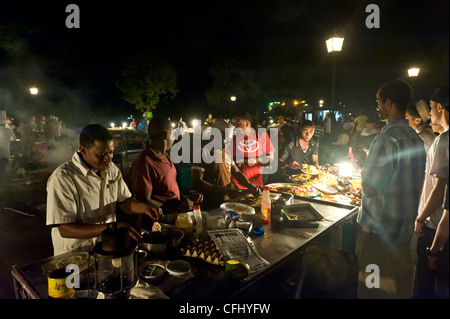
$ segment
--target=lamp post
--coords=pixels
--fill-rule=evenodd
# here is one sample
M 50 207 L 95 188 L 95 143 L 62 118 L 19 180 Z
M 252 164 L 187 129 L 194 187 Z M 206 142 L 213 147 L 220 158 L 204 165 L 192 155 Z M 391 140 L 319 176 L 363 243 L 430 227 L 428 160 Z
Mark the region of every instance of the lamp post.
M 35 95 L 39 94 L 38 93 L 38 88 L 36 87 L 32 87 L 29 89 L 30 93 L 30 94 Z
M 332 90 L 331 103 L 331 107 L 334 107 L 335 91 L 335 84 L 336 66 L 335 57 L 336 53 L 334 52 L 340 52 L 342 49 L 344 38 L 335 36 L 326 40 L 327 51 L 333 55 L 333 63 L 332 84 Z
M 412 67 L 408 69 L 408 73 L 409 77 L 417 77 L 419 75 L 420 69 L 421 68 L 416 67 Z

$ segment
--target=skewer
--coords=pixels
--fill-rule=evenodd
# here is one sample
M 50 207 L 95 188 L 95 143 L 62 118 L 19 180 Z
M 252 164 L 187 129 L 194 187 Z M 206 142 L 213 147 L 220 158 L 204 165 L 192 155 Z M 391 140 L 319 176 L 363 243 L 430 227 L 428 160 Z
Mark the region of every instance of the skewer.
M 4 207 L 5 210 L 9 210 L 23 215 L 26 216 L 31 217 L 35 217 L 35 215 L 27 213 L 17 210 L 7 207 Z

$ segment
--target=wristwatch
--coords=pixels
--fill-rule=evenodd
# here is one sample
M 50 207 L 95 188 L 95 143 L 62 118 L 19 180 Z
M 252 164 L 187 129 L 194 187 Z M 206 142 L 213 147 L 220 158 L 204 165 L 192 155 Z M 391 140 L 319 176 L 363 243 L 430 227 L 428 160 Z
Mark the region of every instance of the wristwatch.
M 429 257 L 436 257 L 439 255 L 436 253 L 431 252 L 430 247 L 426 247 L 426 255 Z

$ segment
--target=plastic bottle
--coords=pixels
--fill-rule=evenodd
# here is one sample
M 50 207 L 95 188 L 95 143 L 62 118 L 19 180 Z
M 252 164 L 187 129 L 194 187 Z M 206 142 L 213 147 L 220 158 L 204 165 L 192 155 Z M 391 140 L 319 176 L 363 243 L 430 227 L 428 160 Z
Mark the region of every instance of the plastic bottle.
M 198 239 L 202 238 L 203 230 L 203 225 L 202 216 L 201 212 L 200 205 L 194 205 L 193 208 L 194 217 L 196 222 L 196 227 L 195 225 L 196 233 L 195 231 L 197 240 Z
M 261 205 L 262 220 L 264 224 L 270 223 L 271 217 L 271 207 L 270 192 L 268 187 L 264 187 L 263 190 Z

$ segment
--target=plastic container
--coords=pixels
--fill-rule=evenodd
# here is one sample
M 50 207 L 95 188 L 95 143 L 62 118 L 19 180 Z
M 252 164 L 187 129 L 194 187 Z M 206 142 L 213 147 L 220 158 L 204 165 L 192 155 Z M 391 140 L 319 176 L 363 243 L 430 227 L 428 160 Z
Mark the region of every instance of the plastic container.
M 194 205 L 193 210 L 195 221 L 195 235 L 197 239 L 199 239 L 203 237 L 203 226 L 202 215 L 200 207 L 200 205 Z
M 269 187 L 264 187 L 263 190 L 263 192 L 261 204 L 261 209 L 262 219 L 263 223 L 267 224 L 270 223 L 271 215 L 271 203 Z
M 184 231 L 185 235 L 183 239 L 183 244 L 188 244 L 192 243 L 192 237 L 193 223 L 191 217 L 186 213 L 179 213 L 177 217 L 175 224 L 176 227 Z

